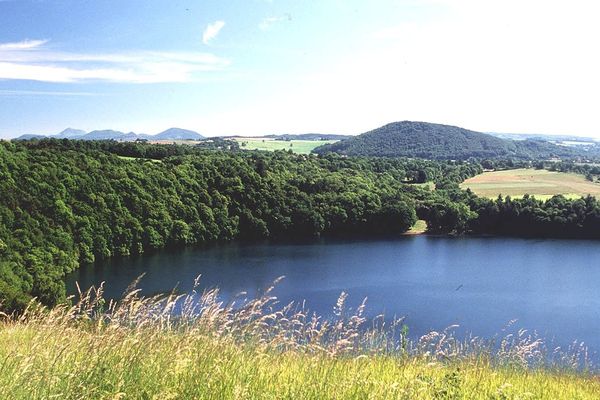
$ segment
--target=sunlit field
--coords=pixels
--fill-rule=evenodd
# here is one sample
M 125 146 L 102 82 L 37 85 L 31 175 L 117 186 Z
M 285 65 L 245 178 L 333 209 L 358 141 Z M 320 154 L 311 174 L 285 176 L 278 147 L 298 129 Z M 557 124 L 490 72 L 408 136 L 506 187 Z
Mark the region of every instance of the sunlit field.
M 269 138 L 245 137 L 234 138 L 240 145 L 242 149 L 249 150 L 263 150 L 267 151 L 284 150 L 291 150 L 296 153 L 303 154 L 308 154 L 315 148 L 322 145 L 336 142 L 336 140 L 291 140 L 287 141 L 281 140 L 276 140 Z
M 427 225 L 426 221 L 422 220 L 417 220 L 415 224 L 405 233 L 408 235 L 416 235 L 425 233 L 427 230 Z
M 560 194 L 570 198 L 577 198 L 588 195 L 600 196 L 600 183 L 590 182 L 582 175 L 549 171 L 541 169 L 516 169 L 510 170 L 487 172 L 468 179 L 460 185 L 462 189 L 470 188 L 473 192 L 482 197 L 495 198 L 499 195 L 519 198 L 526 194 L 534 195 L 538 199 L 545 200 L 555 195 Z

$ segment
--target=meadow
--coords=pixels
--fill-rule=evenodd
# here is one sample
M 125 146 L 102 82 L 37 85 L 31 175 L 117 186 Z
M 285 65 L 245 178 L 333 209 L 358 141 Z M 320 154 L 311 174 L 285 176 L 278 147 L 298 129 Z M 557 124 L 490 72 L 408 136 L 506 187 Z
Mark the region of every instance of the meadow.
M 404 234 L 409 235 L 416 235 L 425 233 L 427 230 L 427 225 L 426 221 L 422 220 L 417 220 L 415 224 Z
M 242 149 L 249 150 L 264 150 L 268 151 L 283 150 L 291 150 L 295 153 L 302 154 L 308 154 L 315 148 L 322 145 L 336 142 L 336 140 L 291 140 L 287 141 L 281 140 L 275 140 L 271 138 L 255 137 L 236 137 L 235 139 L 240 145 Z
M 462 399 L 592 399 L 600 397 L 600 382 L 581 360 L 581 353 L 562 354 L 550 364 L 543 342 L 522 331 L 502 338 L 495 344 L 475 338 L 461 342 L 452 336 L 452 327 L 442 332 L 432 332 L 415 341 L 406 339 L 406 329 L 399 321 L 390 325 L 374 322 L 366 329 L 361 306 L 351 311 L 345 307 L 346 296 L 343 292 L 334 308 L 334 319 L 325 320 L 295 305 L 279 306 L 268 288 L 261 297 L 235 305 L 218 302 L 218 289 L 198 295 L 143 298 L 134 290 L 118 303 L 105 303 L 101 290 L 91 290 L 72 306 L 59 306 L 51 310 L 32 306 L 21 316 L 2 315 L 0 326 L 0 398 L 21 399 L 192 399 Z M 176 305 L 181 306 L 181 314 L 173 313 Z
M 555 195 L 560 194 L 568 198 L 577 198 L 588 195 L 600 197 L 600 184 L 589 181 L 582 175 L 550 171 L 542 169 L 514 169 L 507 170 L 487 172 L 465 180 L 460 186 L 464 189 L 468 188 L 481 197 L 495 198 L 499 195 L 519 198 L 527 194 L 532 195 L 541 200 L 546 200 Z

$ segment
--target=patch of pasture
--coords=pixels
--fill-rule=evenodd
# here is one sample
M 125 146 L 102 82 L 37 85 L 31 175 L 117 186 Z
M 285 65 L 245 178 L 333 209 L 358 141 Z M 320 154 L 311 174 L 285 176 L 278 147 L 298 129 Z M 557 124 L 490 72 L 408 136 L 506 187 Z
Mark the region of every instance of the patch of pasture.
M 336 140 L 276 140 L 271 138 L 257 137 L 238 137 L 233 139 L 238 142 L 242 150 L 261 150 L 265 151 L 286 150 L 291 150 L 295 153 L 302 154 L 308 154 L 315 148 L 322 145 L 336 142 Z
M 577 198 L 588 195 L 600 197 L 600 184 L 588 181 L 584 176 L 570 173 L 564 173 L 545 170 L 525 169 L 513 169 L 515 170 L 493 171 L 484 173 L 468 179 L 460 185 L 462 189 L 470 189 L 479 196 L 491 198 L 495 198 L 499 195 L 519 198 L 527 194 L 534 196 L 539 199 L 546 200 L 557 194 L 570 198 Z

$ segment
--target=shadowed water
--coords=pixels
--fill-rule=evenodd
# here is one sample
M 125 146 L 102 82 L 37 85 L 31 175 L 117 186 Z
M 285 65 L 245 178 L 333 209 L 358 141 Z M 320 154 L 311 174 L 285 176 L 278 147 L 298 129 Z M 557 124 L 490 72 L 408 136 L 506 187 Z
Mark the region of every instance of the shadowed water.
M 224 301 L 243 291 L 252 296 L 279 276 L 286 276 L 274 292 L 282 302 L 306 300 L 306 307 L 328 316 L 341 291 L 349 293 L 349 304 L 355 306 L 367 297 L 367 315 L 372 317 L 384 312 L 387 317 L 404 316 L 412 335 L 416 336 L 455 324 L 460 325 L 459 332 L 488 337 L 499 334 L 509 321 L 516 319 L 515 327 L 536 331 L 555 345 L 566 346 L 575 340 L 584 341 L 593 350 L 600 350 L 600 241 L 534 240 L 499 238 L 456 238 L 416 236 L 373 241 L 320 241 L 298 244 L 253 244 L 231 243 L 202 248 L 167 251 L 141 257 L 116 259 L 103 263 L 83 267 L 67 278 L 68 292 L 75 293 L 75 280 L 84 288 L 105 281 L 107 297 L 117 298 L 135 278 L 144 273 L 140 286 L 147 295 L 168 291 L 175 287 L 181 292 L 191 290 L 195 278 L 201 274 L 201 288 L 220 287 Z

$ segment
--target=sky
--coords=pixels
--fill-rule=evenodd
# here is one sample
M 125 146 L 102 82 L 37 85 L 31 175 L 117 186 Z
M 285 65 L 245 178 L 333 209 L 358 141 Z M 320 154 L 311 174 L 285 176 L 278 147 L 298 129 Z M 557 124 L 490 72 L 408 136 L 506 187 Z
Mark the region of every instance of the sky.
M 566 134 L 600 137 L 600 126 L 597 119 L 600 91 L 600 24 L 596 23 L 600 8 L 594 1 L 480 0 L 168 0 L 0 0 L 0 139 L 31 133 L 54 134 L 68 127 L 87 130 L 108 129 L 153 134 L 173 126 L 194 130 L 205 135 L 256 135 L 278 133 L 324 133 L 359 134 L 393 121 L 414 120 L 448 124 L 485 132 Z

